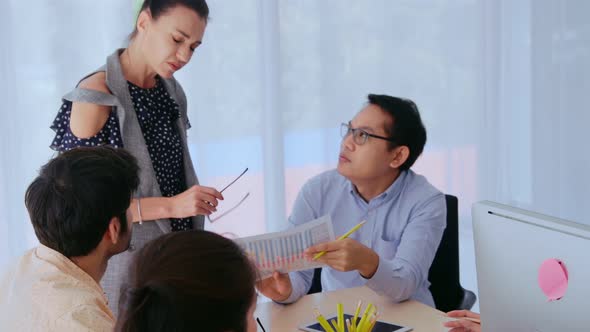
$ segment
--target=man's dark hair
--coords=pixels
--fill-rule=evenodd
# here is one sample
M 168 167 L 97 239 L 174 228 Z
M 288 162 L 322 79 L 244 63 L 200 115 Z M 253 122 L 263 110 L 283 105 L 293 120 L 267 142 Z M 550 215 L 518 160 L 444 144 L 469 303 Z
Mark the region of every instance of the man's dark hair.
M 132 195 L 139 183 L 137 160 L 125 150 L 104 146 L 102 147 L 80 147 L 60 154 L 42 167 L 36 179 L 31 183 L 26 192 L 25 202 L 34 230 L 40 243 L 61 253 L 67 257 L 83 256 L 88 254 L 98 245 L 105 233 L 112 218 L 117 216 L 120 220 L 122 233 L 127 231 L 126 211 L 129 206 Z
M 391 125 L 383 127 L 388 136 L 394 141 L 389 143 L 390 150 L 398 146 L 407 146 L 410 152 L 407 160 L 400 166 L 400 170 L 409 170 L 423 151 L 427 138 L 426 130 L 420 116 L 417 106 L 412 100 L 384 95 L 368 94 L 368 103 L 377 106 L 391 117 Z
M 255 290 L 256 270 L 240 247 L 231 240 L 207 231 L 187 231 L 169 233 L 151 241 L 138 251 L 130 267 L 129 280 L 121 297 L 119 308 L 119 317 L 115 331 L 119 332 L 184 331 L 198 331 L 221 332 L 226 331 L 243 332 L 247 330 L 248 310 L 253 304 L 256 294 Z

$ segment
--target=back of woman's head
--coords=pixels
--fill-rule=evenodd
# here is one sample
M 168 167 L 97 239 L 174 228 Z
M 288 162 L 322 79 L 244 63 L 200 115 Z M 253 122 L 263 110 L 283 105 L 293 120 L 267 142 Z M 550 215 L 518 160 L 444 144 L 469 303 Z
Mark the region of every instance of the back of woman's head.
M 209 9 L 207 4 L 205 0 L 145 0 L 141 6 L 140 11 L 149 10 L 153 18 L 156 19 L 163 14 L 168 10 L 176 6 L 183 6 L 196 12 L 202 19 L 207 20 L 209 16 Z
M 150 242 L 138 252 L 131 266 L 128 289 L 122 290 L 117 331 L 207 331 L 214 332 L 228 331 L 241 332 L 246 331 L 249 311 L 255 300 L 255 270 L 246 256 L 234 242 L 219 235 L 205 231 L 187 231 L 167 234 Z
M 143 3 L 139 9 L 139 13 L 145 11 L 149 11 L 150 15 L 152 19 L 157 20 L 161 16 L 165 14 L 171 9 L 177 6 L 183 6 L 193 11 L 203 20 L 207 21 L 209 17 L 209 8 L 205 0 L 144 0 Z M 137 31 L 136 27 L 129 37 L 129 39 L 133 39 L 137 35 Z

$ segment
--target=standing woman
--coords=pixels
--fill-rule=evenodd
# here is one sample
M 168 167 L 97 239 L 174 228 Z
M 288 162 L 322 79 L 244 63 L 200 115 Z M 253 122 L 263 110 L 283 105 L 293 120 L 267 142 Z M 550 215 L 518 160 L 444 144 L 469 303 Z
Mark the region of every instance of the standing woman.
M 125 148 L 137 158 L 140 168 L 140 186 L 129 208 L 134 220 L 133 232 L 130 250 L 111 259 L 102 281 L 112 311 L 117 314 L 121 281 L 128 270 L 131 255 L 148 241 L 168 232 L 203 228 L 203 216 L 215 212 L 218 201 L 224 198 L 216 189 L 199 185 L 188 150 L 186 132 L 190 127 L 187 115 L 187 102 L 182 88 L 172 75 L 189 62 L 195 50 L 201 43 L 207 23 L 209 10 L 205 0 L 146 0 L 141 9 L 127 48 L 117 50 L 107 58 L 106 64 L 80 81 L 75 89 L 63 97 L 63 103 L 51 128 L 57 133 L 50 147 L 57 151 L 64 151 L 80 146 L 110 145 L 119 148 Z

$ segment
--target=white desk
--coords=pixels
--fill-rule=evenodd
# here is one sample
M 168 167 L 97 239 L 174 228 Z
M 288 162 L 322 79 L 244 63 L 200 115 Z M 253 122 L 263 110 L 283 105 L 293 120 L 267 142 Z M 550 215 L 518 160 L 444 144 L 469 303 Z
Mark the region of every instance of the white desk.
M 315 321 L 314 308 L 319 308 L 323 315 L 328 316 L 336 313 L 336 304 L 339 302 L 343 304 L 345 313 L 353 314 L 359 299 L 363 300 L 363 310 L 369 302 L 377 306 L 379 313 L 379 319 L 388 322 L 413 328 L 413 332 L 428 332 L 447 331 L 442 324 L 449 320 L 444 313 L 433 308 L 416 301 L 407 301 L 400 303 L 393 303 L 384 297 L 380 296 L 367 287 L 359 287 L 330 292 L 320 293 L 305 296 L 295 303 L 288 305 L 282 305 L 271 302 L 258 304 L 255 314 L 261 321 L 267 332 L 286 331 L 296 331 L 301 324 Z

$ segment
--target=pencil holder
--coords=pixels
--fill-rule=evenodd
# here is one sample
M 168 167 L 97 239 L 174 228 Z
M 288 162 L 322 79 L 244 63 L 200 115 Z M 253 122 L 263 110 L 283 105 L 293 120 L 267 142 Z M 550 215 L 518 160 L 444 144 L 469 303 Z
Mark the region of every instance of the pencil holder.
M 343 305 L 340 303 L 337 304 L 337 317 L 328 322 L 318 309 L 315 310 L 316 319 L 324 331 L 329 332 L 371 332 L 377 320 L 377 308 L 371 303 L 368 304 L 361 316 L 359 316 L 362 308 L 362 301 L 359 301 L 353 316 L 345 317 L 343 310 Z

